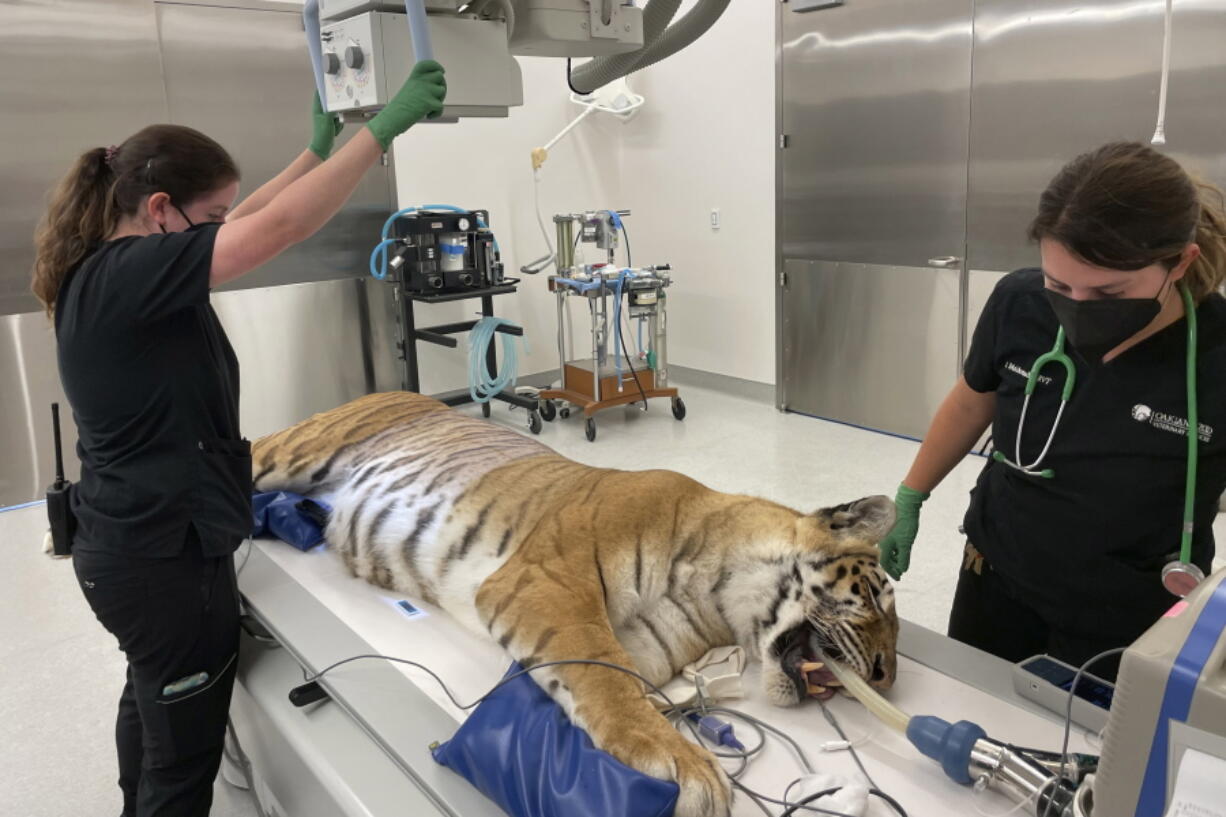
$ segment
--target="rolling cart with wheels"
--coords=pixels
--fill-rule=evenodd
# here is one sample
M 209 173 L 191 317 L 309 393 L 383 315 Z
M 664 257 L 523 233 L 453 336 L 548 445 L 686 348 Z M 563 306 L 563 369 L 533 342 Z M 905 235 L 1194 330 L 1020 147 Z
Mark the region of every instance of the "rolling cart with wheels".
M 598 433 L 595 415 L 603 409 L 640 403 L 656 398 L 670 398 L 673 416 L 680 422 L 687 412 L 677 390 L 668 386 L 666 288 L 672 283 L 669 265 L 638 268 L 618 267 L 613 263 L 618 241 L 617 230 L 625 231 L 620 219 L 629 212 L 598 211 L 575 215 L 554 216 L 558 237 L 558 274 L 550 277 L 549 286 L 556 296 L 558 321 L 558 346 L 561 381 L 559 388 L 539 391 L 539 409 L 543 420 L 568 417 L 572 407 L 582 411 L 586 438 L 594 442 Z M 566 298 L 581 298 L 591 316 L 591 358 L 580 360 L 566 360 Z M 576 266 L 573 251 L 579 240 L 596 244 L 608 252 L 608 263 Z M 647 347 L 632 358 L 627 349 L 621 324 L 624 318 L 638 325 L 640 343 L 646 327 Z M 573 229 L 576 220 L 583 230 L 576 240 Z
M 497 241 L 489 227 L 489 213 L 485 210 L 467 210 L 447 205 L 402 208 L 385 223 L 382 238 L 371 257 L 371 275 L 392 284 L 397 317 L 397 348 L 404 367 L 402 389 L 420 393 L 417 342 L 422 341 L 452 348 L 459 346 L 453 335 L 473 330 L 478 321 L 472 320 L 418 329 L 414 309 L 417 303 L 432 304 L 480 298 L 482 318 L 494 318 L 493 297 L 517 292 L 518 280 L 505 277 Z M 543 425 L 536 400 L 506 390 L 492 397 L 528 411 L 528 429 L 538 435 Z M 469 388 L 438 395 L 434 398 L 453 407 L 475 402 Z M 492 341 L 486 351 L 485 367 L 491 379 L 497 372 L 497 355 Z M 495 331 L 522 337 L 521 327 L 499 325 Z M 484 402 L 481 411 L 486 418 L 491 416 L 490 402 Z

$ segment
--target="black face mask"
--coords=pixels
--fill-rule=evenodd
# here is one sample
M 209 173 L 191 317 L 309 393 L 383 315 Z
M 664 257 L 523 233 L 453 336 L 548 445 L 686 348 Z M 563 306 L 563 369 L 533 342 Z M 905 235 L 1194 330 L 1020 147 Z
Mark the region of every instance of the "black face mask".
M 175 208 L 189 225 L 189 229 L 196 226 L 180 207 L 172 202 L 171 205 Z M 159 223 L 159 228 L 163 234 L 167 233 L 164 225 Z
M 1046 288 L 1045 294 L 1071 345 L 1092 365 L 1099 365 L 1107 353 L 1148 326 L 1161 312 L 1165 279 L 1158 295 L 1152 298 L 1121 298 L 1094 300 L 1076 300 Z

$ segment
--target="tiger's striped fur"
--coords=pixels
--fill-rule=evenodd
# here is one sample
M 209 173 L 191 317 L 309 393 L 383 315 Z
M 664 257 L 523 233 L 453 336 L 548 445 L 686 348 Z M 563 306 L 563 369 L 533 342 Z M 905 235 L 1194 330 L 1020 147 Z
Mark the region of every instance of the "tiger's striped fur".
M 662 684 L 712 647 L 738 643 L 762 660 L 762 683 L 774 704 L 796 704 L 805 693 L 784 664 L 782 643 L 796 633 L 809 633 L 871 682 L 884 687 L 894 682 L 897 623 L 892 588 L 878 564 L 877 542 L 893 523 L 893 505 L 879 496 L 806 515 L 761 499 L 717 493 L 676 472 L 625 472 L 580 465 L 513 431 L 456 413 L 430 398 L 399 392 L 364 397 L 255 442 L 255 487 L 327 496 L 334 507 L 325 533 L 352 573 L 375 584 L 429 600 L 478 631 L 487 633 L 524 666 L 562 659 L 597 659 L 635 668 L 653 683 Z M 635 769 L 681 784 L 678 816 L 725 814 L 730 796 L 729 783 L 712 755 L 683 738 L 645 699 L 640 682 L 600 667 L 573 665 L 541 669 L 533 676 L 600 747 Z

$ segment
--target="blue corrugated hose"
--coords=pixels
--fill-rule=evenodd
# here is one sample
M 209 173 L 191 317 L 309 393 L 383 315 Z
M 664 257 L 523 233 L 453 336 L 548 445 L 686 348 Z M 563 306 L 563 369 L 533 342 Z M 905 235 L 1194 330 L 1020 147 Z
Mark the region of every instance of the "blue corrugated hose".
M 470 395 L 475 403 L 487 403 L 509 387 L 513 388 L 517 380 L 518 368 L 518 354 L 516 336 L 501 332 L 503 363 L 500 371 L 496 374 L 489 372 L 486 363 L 487 352 L 499 325 L 516 326 L 504 318 L 484 317 L 471 329 L 469 356 L 469 381 Z
M 388 261 L 387 248 L 399 239 L 389 238 L 389 233 L 396 220 L 402 216 L 422 210 L 430 210 L 456 212 L 470 212 L 462 208 L 451 205 L 437 204 L 431 204 L 418 207 L 410 207 L 399 210 L 390 216 L 385 222 L 381 230 L 381 241 L 375 246 L 370 259 L 370 274 L 377 279 L 382 280 L 386 278 Z M 478 216 L 478 227 L 488 231 L 488 225 Z M 493 245 L 495 252 L 500 253 L 500 248 L 497 239 L 493 236 Z

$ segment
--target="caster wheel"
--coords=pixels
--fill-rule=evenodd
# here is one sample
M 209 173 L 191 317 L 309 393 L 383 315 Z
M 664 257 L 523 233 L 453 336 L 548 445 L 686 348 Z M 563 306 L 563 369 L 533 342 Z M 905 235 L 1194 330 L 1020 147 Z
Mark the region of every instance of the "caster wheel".
M 571 413 L 571 408 L 564 406 L 558 410 L 558 416 L 562 419 L 568 419 Z
M 680 396 L 672 399 L 672 413 L 676 420 L 680 421 L 685 419 L 686 413 L 686 407 Z
M 596 424 L 594 419 L 588 418 L 585 424 L 585 435 L 589 442 L 593 442 L 596 438 Z
M 540 434 L 543 426 L 542 413 L 538 410 L 534 410 L 529 414 L 528 423 L 528 427 L 532 434 Z
M 554 404 L 551 400 L 541 400 L 539 404 L 539 412 L 542 419 L 547 422 L 552 422 L 558 414 L 557 410 Z

